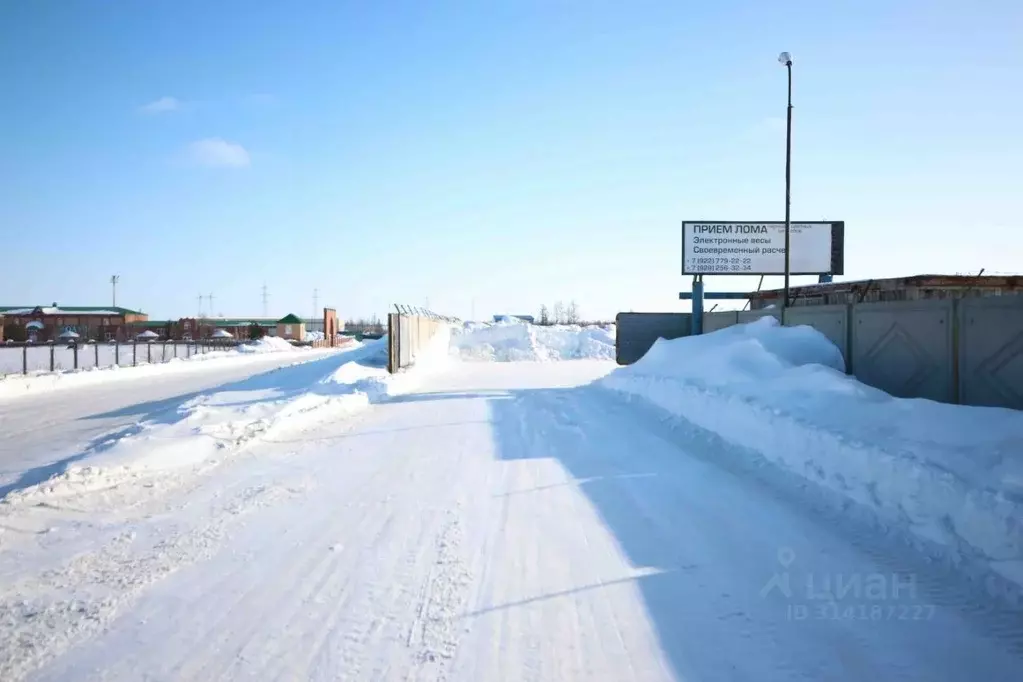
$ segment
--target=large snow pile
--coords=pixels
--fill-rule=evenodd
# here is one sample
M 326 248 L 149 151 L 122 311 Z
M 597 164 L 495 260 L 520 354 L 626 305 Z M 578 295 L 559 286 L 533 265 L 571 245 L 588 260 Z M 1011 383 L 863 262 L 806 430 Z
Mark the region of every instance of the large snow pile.
M 582 327 L 577 325 L 536 326 L 525 322 L 514 321 L 490 324 L 484 323 L 465 323 L 461 329 L 456 328 L 452 333 L 450 345 L 452 355 L 468 360 L 499 361 L 553 361 L 583 359 L 613 360 L 615 356 L 615 325 Z
M 766 318 L 695 337 L 658 342 L 634 365 L 618 369 L 603 380 L 605 386 L 640 397 L 763 457 L 835 493 L 839 499 L 859 504 L 887 526 L 907 529 L 922 547 L 952 559 L 964 567 L 993 572 L 1017 586 L 1023 586 L 1023 411 L 948 405 L 920 399 L 898 399 L 844 374 L 844 364 L 838 349 L 812 327 L 781 327 L 773 317 Z

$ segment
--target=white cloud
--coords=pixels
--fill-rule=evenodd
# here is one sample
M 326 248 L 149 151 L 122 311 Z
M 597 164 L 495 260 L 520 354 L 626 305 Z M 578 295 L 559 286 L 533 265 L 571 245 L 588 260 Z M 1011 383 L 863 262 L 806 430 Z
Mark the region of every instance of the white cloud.
M 182 107 L 182 103 L 176 98 L 168 96 L 164 96 L 147 104 L 140 107 L 140 112 L 148 114 L 158 114 L 170 112 L 178 110 Z
M 220 138 L 208 138 L 191 142 L 187 149 L 187 156 L 194 163 L 205 166 L 214 167 L 247 167 L 250 163 L 250 156 L 247 150 L 240 144 L 229 142 Z

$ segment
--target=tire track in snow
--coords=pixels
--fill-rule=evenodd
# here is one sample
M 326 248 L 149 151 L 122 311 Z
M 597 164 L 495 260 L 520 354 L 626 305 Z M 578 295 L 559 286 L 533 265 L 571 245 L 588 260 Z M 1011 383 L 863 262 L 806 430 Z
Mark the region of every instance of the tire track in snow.
M 213 555 L 222 543 L 227 530 L 246 514 L 303 491 L 293 487 L 260 486 L 249 490 L 240 498 L 231 501 L 207 524 L 187 532 L 164 536 L 147 548 L 139 550 L 136 532 L 121 533 L 99 551 L 78 556 L 60 568 L 49 570 L 5 588 L 0 598 L 0 679 L 13 682 L 82 641 L 99 632 L 147 588 L 185 566 Z

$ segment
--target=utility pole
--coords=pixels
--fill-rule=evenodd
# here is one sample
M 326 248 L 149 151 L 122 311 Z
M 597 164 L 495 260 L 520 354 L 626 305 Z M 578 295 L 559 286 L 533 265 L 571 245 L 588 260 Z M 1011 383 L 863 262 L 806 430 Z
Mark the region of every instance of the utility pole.
M 318 305 L 319 300 L 318 289 L 314 287 L 313 298 L 313 314 L 311 319 L 316 319 L 317 315 Z
M 202 310 L 202 304 L 203 298 L 204 298 L 202 294 L 197 295 L 198 305 L 198 318 L 196 319 L 200 319 L 203 317 Z
M 262 315 L 264 319 L 268 318 L 268 298 L 269 298 L 267 285 L 265 283 L 262 287 Z
M 116 287 L 119 280 L 119 275 L 111 275 L 110 282 L 112 286 L 112 306 L 116 309 Z
M 210 317 L 215 317 L 214 310 L 214 296 L 211 292 L 208 296 L 209 301 Z

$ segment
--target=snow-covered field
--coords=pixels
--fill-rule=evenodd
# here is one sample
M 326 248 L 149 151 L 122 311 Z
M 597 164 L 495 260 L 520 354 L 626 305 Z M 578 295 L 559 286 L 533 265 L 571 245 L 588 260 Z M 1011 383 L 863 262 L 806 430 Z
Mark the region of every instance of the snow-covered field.
M 1023 613 L 1010 600 L 904 540 L 924 537 L 972 566 L 1012 573 L 992 560 L 1010 558 L 1021 529 L 1011 507 L 998 506 L 1013 497 L 1015 414 L 894 400 L 856 384 L 838 371 L 840 358 L 811 331 L 759 325 L 658 345 L 634 367 L 615 368 L 612 330 L 500 325 L 470 325 L 440 338 L 408 374 L 386 375 L 383 341 L 153 401 L 143 381 L 117 384 L 131 423 L 74 448 L 55 433 L 75 428 L 66 420 L 54 420 L 55 463 L 50 480 L 17 479 L 0 505 L 0 679 L 209 680 L 217 679 L 348 680 L 1023 680 Z M 94 386 L 0 403 L 0 430 L 13 423 L 12 408 L 110 392 Z M 926 497 L 938 467 L 949 467 L 946 499 Z M 977 509 L 942 521 L 931 517 L 966 500 Z M 5 447 L 15 457 L 30 434 L 14 431 Z M 984 439 L 963 437 L 962 430 L 987 429 Z M 989 453 L 983 465 L 971 465 L 976 450 Z

